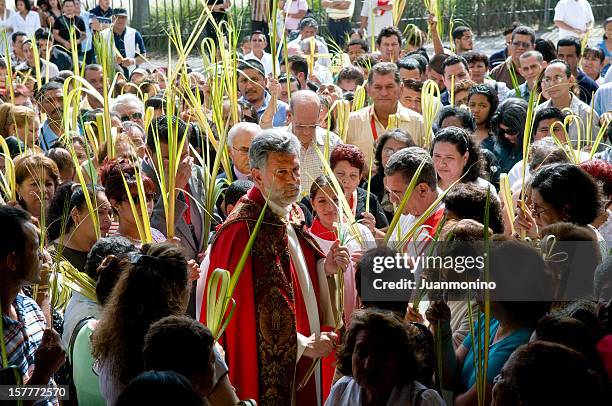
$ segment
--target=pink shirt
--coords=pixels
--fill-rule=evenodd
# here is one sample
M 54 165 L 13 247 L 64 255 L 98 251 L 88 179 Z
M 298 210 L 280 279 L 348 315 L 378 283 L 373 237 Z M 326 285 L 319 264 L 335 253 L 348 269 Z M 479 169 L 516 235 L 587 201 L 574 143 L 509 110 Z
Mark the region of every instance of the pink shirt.
M 287 14 L 293 14 L 303 10 L 308 10 L 308 5 L 306 0 L 287 0 L 284 9 Z M 293 30 L 297 30 L 299 25 L 300 19 L 298 19 L 287 16 L 285 20 L 285 24 L 286 30 L 292 31 Z

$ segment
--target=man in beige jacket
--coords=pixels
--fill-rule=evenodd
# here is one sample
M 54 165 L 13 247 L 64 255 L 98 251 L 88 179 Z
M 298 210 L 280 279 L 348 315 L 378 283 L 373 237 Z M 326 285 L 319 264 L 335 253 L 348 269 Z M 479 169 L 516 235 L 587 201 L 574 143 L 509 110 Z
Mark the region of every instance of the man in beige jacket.
M 419 114 L 402 106 L 399 102 L 402 86 L 396 63 L 382 62 L 375 65 L 371 70 L 368 78 L 367 91 L 374 104 L 350 114 L 346 143 L 356 145 L 366 156 L 366 164 L 368 168 L 373 157 L 376 141 L 389 128 L 399 128 L 408 132 L 418 146 L 426 146 L 426 131 L 424 124 L 423 117 Z

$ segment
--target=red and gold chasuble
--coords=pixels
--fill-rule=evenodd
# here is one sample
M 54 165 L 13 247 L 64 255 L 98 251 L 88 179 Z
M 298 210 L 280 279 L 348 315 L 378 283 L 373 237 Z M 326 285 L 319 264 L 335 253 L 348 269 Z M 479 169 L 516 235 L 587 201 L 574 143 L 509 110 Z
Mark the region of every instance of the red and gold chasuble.
M 230 380 L 240 399 L 255 399 L 259 405 L 317 405 L 315 375 L 310 378 L 307 386 L 298 391 L 297 387 L 312 363 L 312 358 L 302 357 L 298 363 L 297 356 L 298 351 L 297 332 L 307 337 L 311 335 L 308 316 L 298 281 L 298 276 L 288 247 L 287 220 L 282 219 L 268 208 L 250 254 L 235 290 L 233 298 L 236 302 L 236 309 L 232 318 L 219 342 L 224 347 Z M 244 249 L 265 202 L 260 190 L 254 187 L 241 200 L 219 229 L 212 244 L 210 254 L 210 270 L 221 268 L 233 272 Z M 307 232 L 302 213 L 297 205 L 293 205 L 288 218 L 296 233 L 318 304 L 320 294 L 316 268 L 318 260 L 324 256 L 317 244 Z M 205 322 L 206 300 L 202 302 L 201 321 Z

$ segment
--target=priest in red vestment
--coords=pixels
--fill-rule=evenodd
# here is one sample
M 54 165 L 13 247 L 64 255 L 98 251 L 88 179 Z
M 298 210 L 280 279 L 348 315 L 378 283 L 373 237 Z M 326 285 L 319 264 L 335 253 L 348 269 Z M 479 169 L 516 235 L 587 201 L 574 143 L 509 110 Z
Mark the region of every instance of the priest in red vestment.
M 254 138 L 249 153 L 251 172 L 255 185 L 240 201 L 219 229 L 211 245 L 209 256 L 209 270 L 220 268 L 233 272 L 268 197 L 268 204 L 262 224 L 233 296 L 237 307 L 220 341 L 225 350 L 230 379 L 241 399 L 255 399 L 259 405 L 319 405 L 323 402 L 320 363 L 305 386 L 298 388 L 309 368 L 317 358 L 328 356 L 332 352 L 336 337 L 333 332 L 334 292 L 333 275 L 339 267 L 346 268 L 349 262 L 348 250 L 335 243 L 326 258 L 307 231 L 302 212 L 295 203 L 300 193 L 300 181 L 299 140 L 293 135 L 283 130 L 268 130 Z M 201 321 L 206 322 L 206 299 L 202 300 Z

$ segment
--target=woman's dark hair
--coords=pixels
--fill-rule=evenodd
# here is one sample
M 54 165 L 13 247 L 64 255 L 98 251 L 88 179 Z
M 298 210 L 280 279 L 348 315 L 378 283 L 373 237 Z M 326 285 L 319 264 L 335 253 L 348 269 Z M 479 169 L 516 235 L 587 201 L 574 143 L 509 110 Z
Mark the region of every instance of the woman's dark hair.
M 509 98 L 500 104 L 491 119 L 491 128 L 494 132 L 496 137 L 496 142 L 501 144 L 504 148 L 521 150 L 527 114 L 527 102 L 521 99 L 515 98 Z M 501 123 L 517 133 L 517 143 L 515 147 L 503 136 L 499 136 L 499 127 Z
M 559 163 L 544 166 L 535 173 L 531 185 L 533 189 L 537 189 L 544 200 L 565 216 L 564 220 L 581 225 L 588 225 L 596 218 L 599 213 L 601 203 L 597 184 L 593 178 L 579 166 L 567 163 Z
M 405 300 L 394 300 L 376 301 L 368 300 L 363 297 L 362 286 L 372 286 L 374 278 L 379 278 L 379 274 L 374 272 L 375 268 L 375 262 L 381 258 L 395 258 L 398 252 L 387 246 L 372 248 L 365 252 L 355 268 L 355 283 L 357 294 L 362 304 L 366 308 L 374 308 L 393 312 L 403 319 L 405 317 L 408 306 L 410 295 L 409 291 L 405 291 Z M 385 267 L 384 271 L 386 275 L 404 275 L 405 269 L 400 267 Z M 413 274 L 408 274 L 407 278 L 413 278 Z
M 478 94 L 482 95 L 486 97 L 490 105 L 489 114 L 486 120 L 487 128 L 490 128 L 491 124 L 491 120 L 498 106 L 499 102 L 497 93 L 495 89 L 491 85 L 487 84 L 480 84 L 471 88 L 468 97 L 468 104 L 470 99 L 473 95 Z
M 555 245 L 547 248 L 549 257 L 564 257 L 563 261 L 550 260 L 547 264 L 550 272 L 553 276 L 553 284 L 555 288 L 555 300 L 574 300 L 583 298 L 588 299 L 592 297 L 595 268 L 601 263 L 601 251 L 595 232 L 588 227 L 566 222 L 558 222 L 542 228 L 540 232 L 541 237 L 554 236 L 555 240 Z
M 453 144 L 462 156 L 468 151 L 468 159 L 463 169 L 464 176 L 461 182 L 475 182 L 481 175 L 482 164 L 479 149 L 475 145 L 467 131 L 461 128 L 451 126 L 451 127 L 442 128 L 437 131 L 433 139 L 430 153 L 433 157 L 434 148 L 437 143 L 442 142 Z
M 96 279 L 98 272 L 98 268 L 105 258 L 110 255 L 114 255 L 120 258 L 125 257 L 129 254 L 138 250 L 127 238 L 120 236 L 111 236 L 107 237 L 101 238 L 93 245 L 88 254 L 84 268 L 85 273 L 93 279 Z
M 22 2 L 23 3 L 25 8 L 28 12 L 31 11 L 31 4 L 29 0 L 15 0 L 15 12 L 17 12 L 17 4 L 18 2 Z
M 309 195 L 310 199 L 314 199 L 318 191 L 328 186 L 332 186 L 332 181 L 330 177 L 324 175 L 320 175 L 315 179 L 310 188 Z
M 487 198 L 489 205 L 489 221 L 488 225 L 495 234 L 501 234 L 504 230 L 502 211 L 499 201 L 495 196 L 491 195 L 488 190 L 470 183 L 459 183 L 451 188 L 443 199 L 446 210 L 450 211 L 456 215 L 459 219 L 471 219 L 484 224 L 487 204 Z
M 546 300 L 552 299 L 553 290 L 550 276 L 546 271 L 545 263 L 540 253 L 530 245 L 522 241 L 514 240 L 502 235 L 495 235 L 490 239 L 494 242 L 489 254 L 489 269 L 491 280 L 499 287 L 504 286 L 503 290 L 497 289 L 492 296 L 492 300 L 499 304 L 510 316 L 514 321 L 533 328 L 541 317 L 549 312 L 551 302 Z
M 210 357 L 214 347 L 214 338 L 210 330 L 196 320 L 186 316 L 168 316 L 152 324 L 145 338 L 143 352 L 144 365 L 146 370 L 154 370 L 159 371 L 170 370 L 180 373 L 192 381 L 205 376 L 209 371 Z
M 382 153 L 387 140 L 392 139 L 399 142 L 404 143 L 408 147 L 416 146 L 414 141 L 410 134 L 404 130 L 397 128 L 391 129 L 382 134 L 377 143 L 375 154 L 375 164 L 377 173 L 384 174 L 384 168 L 382 165 Z
M 576 351 L 583 355 L 587 361 L 590 368 L 600 374 L 602 378 L 607 378 L 607 374 L 596 347 L 597 343 L 597 339 L 583 323 L 573 318 L 554 315 L 547 315 L 541 318 L 535 328 L 536 340 L 541 341 L 552 342 L 564 345 L 571 349 Z
M 125 256 L 108 255 L 102 262 L 96 271 L 97 273 L 95 278 L 96 284 L 95 288 L 97 300 L 100 306 L 105 306 L 121 274 L 126 270 L 130 263 L 129 259 Z
M 171 371 L 148 371 L 142 373 L 134 378 L 127 386 L 117 399 L 116 406 L 129 406 L 143 404 L 154 406 L 162 406 L 174 404 L 184 406 L 204 406 L 204 402 L 193 388 L 188 379 L 178 373 Z
M 70 214 L 73 209 L 84 210 L 87 208 L 85 192 L 81 185 L 73 182 L 66 182 L 58 187 L 49 206 L 47 236 L 49 241 L 53 241 L 60 237 L 62 233 L 66 233 L 74 226 L 74 222 Z M 94 187 L 88 186 L 87 190 L 92 201 L 94 200 L 96 195 L 105 191 L 103 187 L 96 185 Z
M 544 38 L 539 38 L 535 40 L 534 50 L 541 53 L 544 60 L 548 63 L 557 58 L 557 53 L 556 48 L 554 44 L 551 40 L 543 39 Z M 538 82 L 542 82 L 539 79 Z
M 391 312 L 372 309 L 365 309 L 354 312 L 342 344 L 337 352 L 337 370 L 345 376 L 353 376 L 352 358 L 358 334 L 365 330 L 371 335 L 376 335 L 385 343 L 387 356 L 396 358 L 400 369 L 398 376 L 402 383 L 410 383 L 415 380 L 418 369 L 418 365 L 414 353 L 415 344 L 414 339 L 408 332 L 404 323 Z
M 445 106 L 439 111 L 437 119 L 437 128 L 441 130 L 444 120 L 450 117 L 457 117 L 462 124 L 462 128 L 471 132 L 475 131 L 477 127 L 476 122 L 471 112 L 467 109 L 461 108 L 454 106 Z
M 115 380 L 124 384 L 143 371 L 144 367 L 142 356 L 144 338 L 152 323 L 166 316 L 183 314 L 185 300 L 189 290 L 187 262 L 180 249 L 169 243 L 144 244 L 139 252 L 131 256 L 129 266 L 122 272 L 108 300 L 101 318 L 91 339 L 94 358 L 100 360 L 110 371 Z
M 365 161 L 365 155 L 357 146 L 349 144 L 338 144 L 331 153 L 330 158 L 330 166 L 333 170 L 337 164 L 345 159 L 352 167 L 359 169 L 360 175 L 363 175 L 366 166 Z
M 549 342 L 536 341 L 521 346 L 512 354 L 504 366 L 503 375 L 503 384 L 508 389 L 503 393 L 509 393 L 515 404 L 526 406 L 554 405 L 559 406 L 588 405 L 605 405 L 605 391 L 603 383 L 598 377 L 596 373 L 588 368 L 588 363 L 581 354 L 563 345 Z

